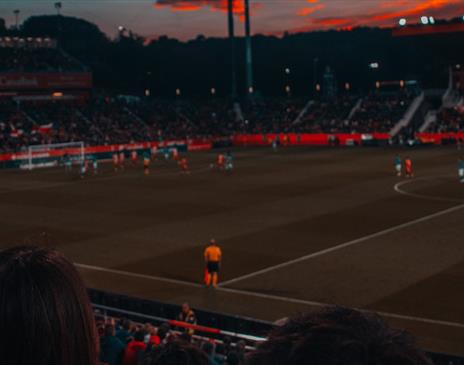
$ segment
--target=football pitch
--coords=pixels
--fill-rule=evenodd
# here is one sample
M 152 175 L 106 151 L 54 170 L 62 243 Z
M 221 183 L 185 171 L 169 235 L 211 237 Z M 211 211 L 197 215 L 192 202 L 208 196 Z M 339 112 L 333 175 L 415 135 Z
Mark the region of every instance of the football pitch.
M 144 176 L 141 164 L 116 173 L 110 164 L 101 164 L 99 174 L 80 180 L 76 172 L 66 174 L 62 168 L 27 171 L 0 171 L 0 247 L 24 244 L 50 245 L 58 248 L 77 264 L 89 287 L 145 298 L 179 304 L 188 300 L 193 307 L 273 321 L 295 313 L 316 309 L 325 304 L 336 304 L 380 312 L 393 325 L 408 328 L 426 349 L 464 355 L 464 185 L 457 180 L 457 159 L 464 153 L 450 147 L 417 149 L 375 148 L 282 148 L 275 152 L 268 148 L 245 148 L 233 150 L 236 170 L 230 173 L 209 170 L 217 152 L 199 152 L 188 154 L 192 174 L 183 176 L 173 161 L 154 161 L 150 176 Z M 203 288 L 203 249 L 211 237 L 216 238 L 224 254 L 220 287 L 215 290 Z M 411 156 L 416 176 L 413 180 L 394 176 L 393 160 L 397 153 Z

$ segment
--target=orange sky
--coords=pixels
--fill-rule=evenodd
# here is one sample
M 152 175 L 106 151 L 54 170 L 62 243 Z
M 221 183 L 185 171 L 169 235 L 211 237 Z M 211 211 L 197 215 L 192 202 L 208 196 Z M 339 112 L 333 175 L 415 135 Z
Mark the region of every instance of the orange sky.
M 357 26 L 394 26 L 401 17 L 407 17 L 410 23 L 416 23 L 422 15 L 433 16 L 437 18 L 450 18 L 464 15 L 464 0 L 250 0 L 253 15 L 252 28 L 253 33 L 282 34 L 286 31 L 294 32 L 307 30 L 351 28 Z M 171 37 L 176 37 L 184 40 L 193 38 L 200 34 L 208 36 L 225 36 L 227 32 L 227 24 L 225 14 L 228 0 L 62 0 L 63 5 L 62 14 L 80 17 L 96 23 L 110 36 L 115 36 L 119 24 L 142 35 L 152 37 L 165 34 Z M 14 21 L 13 10 L 17 8 L 21 10 L 20 16 L 21 20 L 31 15 L 54 14 L 53 2 L 33 0 L 21 0 L 19 1 L 0 1 L 0 17 L 5 18 L 10 26 Z M 243 19 L 243 0 L 234 0 L 237 20 Z M 243 26 L 237 23 L 237 34 L 243 34 Z

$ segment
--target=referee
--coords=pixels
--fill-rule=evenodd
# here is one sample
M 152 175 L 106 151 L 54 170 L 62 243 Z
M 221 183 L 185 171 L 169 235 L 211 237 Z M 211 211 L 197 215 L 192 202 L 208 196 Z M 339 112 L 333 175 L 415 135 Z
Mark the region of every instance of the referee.
M 205 249 L 204 254 L 207 272 L 206 279 L 206 286 L 210 287 L 212 285 L 215 289 L 217 286 L 218 278 L 218 274 L 220 267 L 222 257 L 222 253 L 220 248 L 216 243 L 215 239 L 211 239 L 209 246 Z

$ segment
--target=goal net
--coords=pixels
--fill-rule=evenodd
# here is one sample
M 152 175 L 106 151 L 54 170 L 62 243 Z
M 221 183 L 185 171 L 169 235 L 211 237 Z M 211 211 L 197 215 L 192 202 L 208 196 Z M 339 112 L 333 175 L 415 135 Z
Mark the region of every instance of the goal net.
M 32 170 L 32 169 L 57 166 L 69 164 L 69 165 L 80 164 L 84 161 L 85 155 L 84 142 L 70 142 L 68 143 L 49 144 L 41 145 L 33 145 L 28 147 L 27 154 L 27 158 L 25 162 L 21 167 L 22 168 Z

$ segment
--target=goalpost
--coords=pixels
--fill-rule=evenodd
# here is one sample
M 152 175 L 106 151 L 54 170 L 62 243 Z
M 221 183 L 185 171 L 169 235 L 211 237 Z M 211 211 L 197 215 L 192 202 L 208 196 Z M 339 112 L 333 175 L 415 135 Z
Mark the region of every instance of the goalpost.
M 27 163 L 20 167 L 30 170 L 38 168 L 50 167 L 62 165 L 66 162 L 66 160 L 72 164 L 81 164 L 85 159 L 85 147 L 84 142 L 69 142 L 67 143 L 48 144 L 40 145 L 32 145 L 28 147 L 27 154 Z

